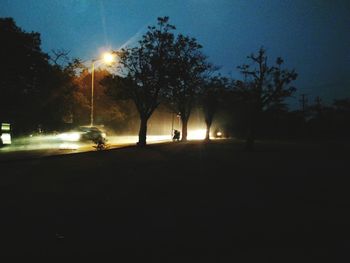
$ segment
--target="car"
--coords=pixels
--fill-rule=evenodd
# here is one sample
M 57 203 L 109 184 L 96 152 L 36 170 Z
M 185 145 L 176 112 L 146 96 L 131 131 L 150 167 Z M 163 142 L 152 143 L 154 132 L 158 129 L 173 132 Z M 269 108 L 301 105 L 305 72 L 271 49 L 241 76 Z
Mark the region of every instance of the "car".
M 223 132 L 221 130 L 217 129 L 214 131 L 214 138 L 223 138 Z
M 102 138 L 102 139 L 106 139 L 106 133 L 102 131 L 102 130 L 95 126 L 81 126 L 77 128 L 70 131 L 58 134 L 58 138 L 63 141 L 74 142 L 88 142 L 92 141 L 94 142 L 99 139 Z
M 96 127 L 92 126 L 82 126 L 78 129 L 81 133 L 81 140 L 89 141 L 87 140 L 95 141 L 100 138 L 106 138 L 106 133 L 103 132 L 103 131 Z

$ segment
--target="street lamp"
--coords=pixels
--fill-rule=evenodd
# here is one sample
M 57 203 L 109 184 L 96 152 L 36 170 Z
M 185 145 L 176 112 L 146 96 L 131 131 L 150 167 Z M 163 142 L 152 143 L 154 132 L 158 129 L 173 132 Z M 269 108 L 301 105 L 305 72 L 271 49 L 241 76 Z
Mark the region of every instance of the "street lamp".
M 174 131 L 174 116 L 175 112 L 174 111 L 170 112 L 172 113 L 172 123 L 171 134 L 171 138 L 172 138 Z M 180 120 L 181 115 L 180 112 L 176 114 L 177 119 L 178 117 L 179 122 L 178 126 L 180 131 L 181 127 Z
M 114 57 L 113 54 L 109 53 L 104 53 L 102 58 L 98 59 L 94 59 L 92 60 L 91 73 L 91 105 L 90 122 L 90 126 L 93 126 L 94 116 L 93 117 L 94 109 L 94 73 L 95 63 L 99 61 L 103 61 L 104 63 L 109 64 L 113 62 L 114 61 Z

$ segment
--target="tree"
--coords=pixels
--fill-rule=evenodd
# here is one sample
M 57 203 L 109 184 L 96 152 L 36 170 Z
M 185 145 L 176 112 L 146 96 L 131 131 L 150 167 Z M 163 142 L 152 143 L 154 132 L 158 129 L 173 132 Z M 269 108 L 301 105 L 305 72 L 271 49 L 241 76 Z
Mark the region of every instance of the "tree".
M 202 46 L 198 43 L 196 39 L 179 34 L 175 42 L 172 52 L 171 72 L 170 79 L 170 84 L 167 96 L 170 105 L 172 105 L 176 112 L 180 114 L 182 125 L 182 134 L 181 141 L 187 141 L 187 124 L 194 104 L 204 86 L 205 73 L 210 69 L 214 68 L 208 63 L 206 58 L 201 51 Z
M 47 130 L 55 130 L 82 123 L 84 115 L 80 112 L 89 112 L 89 103 L 85 96 L 86 96 L 79 88 L 79 81 L 77 74 L 86 68 L 79 59 L 70 59 L 60 52 L 56 52 L 51 60 L 53 64 L 51 68 L 51 82 L 47 89 L 47 93 L 46 97 L 43 101 L 43 108 L 41 116 L 42 122 Z M 60 63 L 61 58 L 64 62 Z
M 201 95 L 201 104 L 203 109 L 206 125 L 206 135 L 205 140 L 210 141 L 210 129 L 215 115 L 219 108 L 220 102 L 223 98 L 223 96 L 229 85 L 228 79 L 220 76 L 216 76 L 209 79 L 205 84 L 203 91 Z
M 0 18 L 0 37 L 2 40 L 0 43 L 0 90 L 1 94 L 0 113 L 1 118 L 5 118 L 14 124 L 15 132 L 24 132 L 32 129 L 38 124 L 42 101 L 45 97 L 45 90 L 49 82 L 49 77 L 51 68 L 49 62 L 49 56 L 41 51 L 40 45 L 41 43 L 40 34 L 35 32 L 27 33 L 17 26 L 12 18 Z
M 109 96 L 107 89 L 103 84 L 103 80 L 108 78 L 112 75 L 109 71 L 104 69 L 105 70 L 95 70 L 94 75 L 95 82 L 94 87 L 94 101 L 95 123 L 104 125 L 117 130 L 120 131 L 122 127 L 125 127 L 125 121 L 127 121 L 129 110 L 130 109 L 125 107 L 125 103 L 116 103 L 117 96 Z M 90 120 L 90 115 L 91 87 L 91 73 L 86 69 L 79 74 L 76 79 L 76 82 L 78 86 L 78 92 L 83 96 L 82 99 L 87 102 L 85 106 L 78 108 L 75 114 L 82 122 L 88 123 Z
M 120 90 L 113 93 L 119 93 L 121 99 L 131 99 L 134 103 L 137 109 L 140 120 L 139 137 L 138 146 L 146 146 L 147 123 L 154 111 L 159 105 L 164 91 L 168 84 L 169 75 L 168 66 L 170 51 L 173 45 L 174 35 L 171 31 L 176 28 L 168 23 L 169 17 L 162 17 L 158 19 L 157 26 L 149 26 L 147 31 L 136 47 L 123 49 L 117 52 L 119 59 L 119 71 L 124 77 L 114 76 L 110 77 L 103 83 L 115 89 Z
M 0 87 L 2 98 L 0 105 L 0 117 L 5 118 L 12 123 L 16 134 L 31 132 L 37 129 L 39 125 L 47 130 L 62 128 L 65 122 L 71 122 L 70 117 L 78 106 L 82 103 L 81 96 L 78 91 L 75 79 L 77 69 L 81 68 L 81 62 L 77 59 L 68 59 L 69 52 L 62 50 L 53 50 L 51 57 L 42 51 L 40 45 L 41 45 L 40 34 L 35 32 L 27 33 L 17 26 L 12 18 L 0 18 L 0 37 L 7 40 L 0 42 L 0 58 L 2 62 L 0 65 Z
M 252 54 L 247 57 L 253 65 L 245 64 L 237 67 L 244 76 L 244 81 L 236 81 L 235 86 L 236 91 L 244 102 L 249 106 L 249 122 L 247 140 L 247 149 L 253 150 L 257 127 L 262 113 L 271 106 L 280 104 L 285 98 L 290 96 L 296 90 L 295 87 L 291 86 L 291 82 L 297 78 L 297 74 L 294 70 L 282 69 L 283 59 L 279 57 L 276 60 L 276 65 L 270 67 L 267 63 L 267 57 L 265 48 L 260 48 L 257 54 Z

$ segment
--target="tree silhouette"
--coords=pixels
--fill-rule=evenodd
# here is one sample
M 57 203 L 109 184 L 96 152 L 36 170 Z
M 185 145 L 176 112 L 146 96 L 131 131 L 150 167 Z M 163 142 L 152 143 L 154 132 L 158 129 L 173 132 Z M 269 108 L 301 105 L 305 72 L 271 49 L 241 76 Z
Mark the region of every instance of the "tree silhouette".
M 106 81 L 105 84 L 108 83 L 118 89 L 121 96 L 125 99 L 130 99 L 134 102 L 140 117 L 140 125 L 138 146 L 146 146 L 147 124 L 148 120 L 160 103 L 160 99 L 168 83 L 168 74 L 167 65 L 169 60 L 170 50 L 173 44 L 174 36 L 171 31 L 176 28 L 168 23 L 169 17 L 160 17 L 157 26 L 149 26 L 147 32 L 139 42 L 138 46 L 131 48 L 125 48 L 118 52 L 120 73 L 124 74 L 125 79 L 115 76 Z
M 212 65 L 208 63 L 206 58 L 201 51 L 202 47 L 195 38 L 192 38 L 179 34 L 175 42 L 172 52 L 172 56 L 170 80 L 169 92 L 167 95 L 171 105 L 175 108 L 175 112 L 179 112 L 182 124 L 182 134 L 181 141 L 187 141 L 187 125 L 191 112 L 196 100 L 204 87 L 204 80 L 206 76 L 204 75 L 209 69 L 213 69 Z
M 17 26 L 12 18 L 0 18 L 0 37 L 2 41 L 0 41 L 0 83 L 1 95 L 0 112 L 2 117 L 7 119 L 14 124 L 15 132 L 23 132 L 31 129 L 35 127 L 39 121 L 40 110 L 45 94 L 44 89 L 48 86 L 50 73 L 49 56 L 41 51 L 40 45 L 41 43 L 40 34 L 35 32 L 27 33 Z
M 0 58 L 2 62 L 0 65 L 0 87 L 1 91 L 0 116 L 13 124 L 15 134 L 31 132 L 37 129 L 38 125 L 47 130 L 62 128 L 65 122 L 71 122 L 70 118 L 76 109 L 82 102 L 75 80 L 77 69 L 80 69 L 82 65 L 79 59 L 68 59 L 69 52 L 64 50 L 53 50 L 51 58 L 48 54 L 41 51 L 40 44 L 41 46 L 40 34 L 35 32 L 27 33 L 17 26 L 12 18 L 0 18 L 0 37 L 7 40 L 0 42 Z
M 124 114 L 121 110 L 120 103 L 117 104 L 114 99 L 106 94 L 106 86 L 105 88 L 100 81 L 110 75 L 110 72 L 106 70 L 95 70 L 94 75 L 95 82 L 94 93 L 94 100 L 95 120 L 96 124 L 101 124 L 109 126 L 117 127 L 119 121 L 124 119 Z M 87 70 L 83 70 L 76 78 L 76 82 L 79 87 L 78 92 L 83 96 L 82 99 L 87 103 L 84 103 L 84 107 L 77 108 L 76 115 L 79 116 L 79 119 L 86 124 L 90 121 L 90 115 L 91 87 L 91 73 Z
M 201 95 L 201 105 L 203 109 L 206 125 L 206 135 L 205 140 L 210 141 L 210 129 L 215 115 L 219 108 L 220 102 L 222 101 L 225 94 L 229 86 L 229 81 L 227 78 L 216 76 L 208 79 L 204 86 L 203 92 Z
M 295 87 L 291 86 L 291 82 L 297 78 L 297 73 L 293 70 L 282 69 L 283 59 L 279 57 L 276 60 L 276 65 L 272 66 L 268 66 L 266 51 L 264 48 L 260 48 L 257 54 L 252 54 L 247 57 L 252 64 L 251 65 L 245 64 L 237 67 L 244 76 L 244 81 L 236 81 L 235 88 L 237 93 L 249 106 L 249 119 L 247 139 L 247 149 L 253 149 L 256 135 L 256 132 L 262 112 L 274 105 L 281 104 L 284 99 L 292 94 L 296 90 Z
M 55 130 L 63 128 L 68 125 L 71 126 L 75 124 L 79 124 L 79 115 L 76 113 L 82 108 L 87 108 L 87 102 L 84 96 L 80 91 L 77 81 L 76 73 L 84 67 L 79 59 L 70 59 L 67 57 L 63 63 L 58 63 L 55 54 L 52 61 L 57 61 L 51 67 L 50 75 L 51 81 L 45 91 L 46 95 L 43 101 L 42 109 L 40 117 L 41 118 L 41 122 L 47 130 Z

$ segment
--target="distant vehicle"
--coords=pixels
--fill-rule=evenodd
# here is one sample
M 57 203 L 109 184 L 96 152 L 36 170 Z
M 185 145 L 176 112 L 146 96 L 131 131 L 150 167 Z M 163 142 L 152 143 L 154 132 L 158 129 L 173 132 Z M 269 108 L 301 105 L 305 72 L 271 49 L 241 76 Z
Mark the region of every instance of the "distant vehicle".
M 223 138 L 223 132 L 219 130 L 215 130 L 214 134 L 214 138 Z
M 58 133 L 58 138 L 62 140 L 62 141 L 79 142 L 86 142 L 90 141 L 94 142 L 100 139 L 100 138 L 105 139 L 106 137 L 106 133 L 105 133 L 97 127 L 93 126 L 80 126 L 80 127 L 71 131 L 59 134 Z
M 11 124 L 9 123 L 0 123 L 1 127 L 0 132 L 0 146 L 9 145 L 12 143 L 11 138 Z

